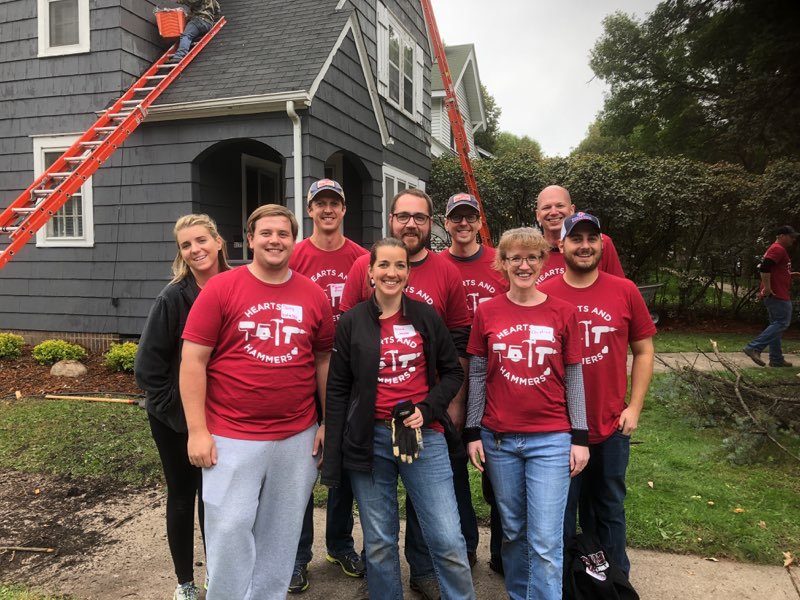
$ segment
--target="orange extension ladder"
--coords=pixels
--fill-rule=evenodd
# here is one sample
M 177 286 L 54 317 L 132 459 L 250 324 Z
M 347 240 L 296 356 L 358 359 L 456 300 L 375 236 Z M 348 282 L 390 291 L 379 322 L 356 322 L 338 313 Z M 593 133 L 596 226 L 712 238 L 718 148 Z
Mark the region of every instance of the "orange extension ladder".
M 445 105 L 450 123 L 451 129 L 465 179 L 468 192 L 476 198 L 480 211 L 482 226 L 480 231 L 482 243 L 492 247 L 492 242 L 490 232 L 479 194 L 476 181 L 469 156 L 469 144 L 460 110 L 444 48 L 430 0 L 422 0 L 422 5 L 427 26 L 445 90 Z
M 186 56 L 177 64 L 167 63 L 177 49 L 177 42 L 169 49 L 67 150 L 10 205 L 0 215 L 0 235 L 8 235 L 10 240 L 5 247 L 0 248 L 0 270 L 4 267 L 16 254 L 118 148 L 146 118 L 148 108 L 222 28 L 225 24 L 224 16 L 194 45 Z

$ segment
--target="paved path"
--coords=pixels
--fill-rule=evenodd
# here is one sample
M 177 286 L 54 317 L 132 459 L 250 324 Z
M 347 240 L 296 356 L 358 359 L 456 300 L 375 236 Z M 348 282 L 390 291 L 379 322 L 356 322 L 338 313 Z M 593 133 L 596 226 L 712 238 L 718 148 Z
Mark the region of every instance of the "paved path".
M 654 370 L 657 374 L 669 371 L 670 367 L 675 368 L 690 366 L 703 371 L 720 370 L 724 369 L 713 353 L 704 354 L 696 352 L 684 352 L 680 353 L 665 353 L 657 354 Z M 740 368 L 759 368 L 751 359 L 741 352 L 725 352 L 720 354 L 725 360 Z M 784 359 L 800 367 L 800 355 L 787 353 Z M 628 368 L 630 368 L 632 358 L 629 354 L 628 361 Z M 767 361 L 767 356 L 765 352 L 762 357 Z

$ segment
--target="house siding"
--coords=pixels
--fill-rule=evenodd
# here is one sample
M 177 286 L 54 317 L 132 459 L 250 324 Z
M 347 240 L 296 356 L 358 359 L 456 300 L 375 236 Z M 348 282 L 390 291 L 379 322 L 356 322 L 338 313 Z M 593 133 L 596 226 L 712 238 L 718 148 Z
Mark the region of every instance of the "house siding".
M 349 211 L 346 219 L 356 223 L 360 222 L 360 243 L 368 244 L 380 239 L 383 216 L 381 196 L 383 148 L 376 118 L 373 110 L 352 30 L 347 35 L 335 56 L 317 92 L 309 110 L 309 122 L 308 151 L 310 158 L 309 168 L 305 173 L 304 190 L 313 181 L 323 176 L 325 158 L 340 150 L 350 153 L 361 163 L 365 172 L 360 174 L 362 181 L 360 215 Z M 306 235 L 310 234 L 311 226 L 307 221 L 305 229 Z

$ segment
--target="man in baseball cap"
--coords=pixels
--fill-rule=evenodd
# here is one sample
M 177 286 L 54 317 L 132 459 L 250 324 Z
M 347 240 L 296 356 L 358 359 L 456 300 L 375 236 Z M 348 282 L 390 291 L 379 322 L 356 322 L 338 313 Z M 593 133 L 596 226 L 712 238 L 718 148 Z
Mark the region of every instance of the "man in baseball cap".
M 343 235 L 342 228 L 343 220 L 346 213 L 345 198 L 342 186 L 332 179 L 321 179 L 311 184 L 307 196 L 307 214 L 312 219 L 313 229 L 311 236 L 298 243 L 289 261 L 290 268 L 310 278 L 324 291 L 332 310 L 335 323 L 342 313 L 340 304 L 348 272 L 357 258 L 368 252 Z M 326 560 L 339 566 L 344 574 L 350 577 L 364 577 L 365 567 L 361 555 L 356 552 L 352 533 L 354 525 L 353 514 L 353 494 L 349 478 L 343 477 L 340 487 L 328 489 L 326 528 Z M 309 589 L 308 565 L 311 561 L 314 534 L 313 521 L 313 494 L 307 507 L 295 560 L 295 565 L 288 591 L 292 593 L 301 593 Z
M 759 366 L 766 366 L 765 362 L 760 356 L 763 349 L 769 346 L 769 367 L 793 367 L 792 363 L 785 360 L 781 344 L 782 334 L 790 325 L 792 312 L 791 291 L 791 278 L 800 278 L 800 272 L 792 272 L 788 251 L 797 241 L 798 233 L 790 224 L 776 228 L 776 240 L 767 250 L 763 257 L 760 267 L 761 285 L 761 295 L 768 314 L 769 324 L 760 335 L 746 345 L 743 352 Z

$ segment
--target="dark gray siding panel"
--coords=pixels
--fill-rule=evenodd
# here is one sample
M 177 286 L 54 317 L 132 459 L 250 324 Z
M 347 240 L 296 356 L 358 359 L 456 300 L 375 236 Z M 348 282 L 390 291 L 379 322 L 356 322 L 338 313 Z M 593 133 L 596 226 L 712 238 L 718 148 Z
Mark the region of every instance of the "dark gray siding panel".
M 381 192 L 383 149 L 377 123 L 352 32 L 343 40 L 309 109 L 309 133 L 308 137 L 310 161 L 306 184 L 323 175 L 324 161 L 338 150 L 349 154 L 351 159 L 360 163 L 362 184 L 361 193 L 361 215 L 347 214 L 350 219 L 358 217 L 361 222 L 361 241 L 366 244 L 381 238 Z

